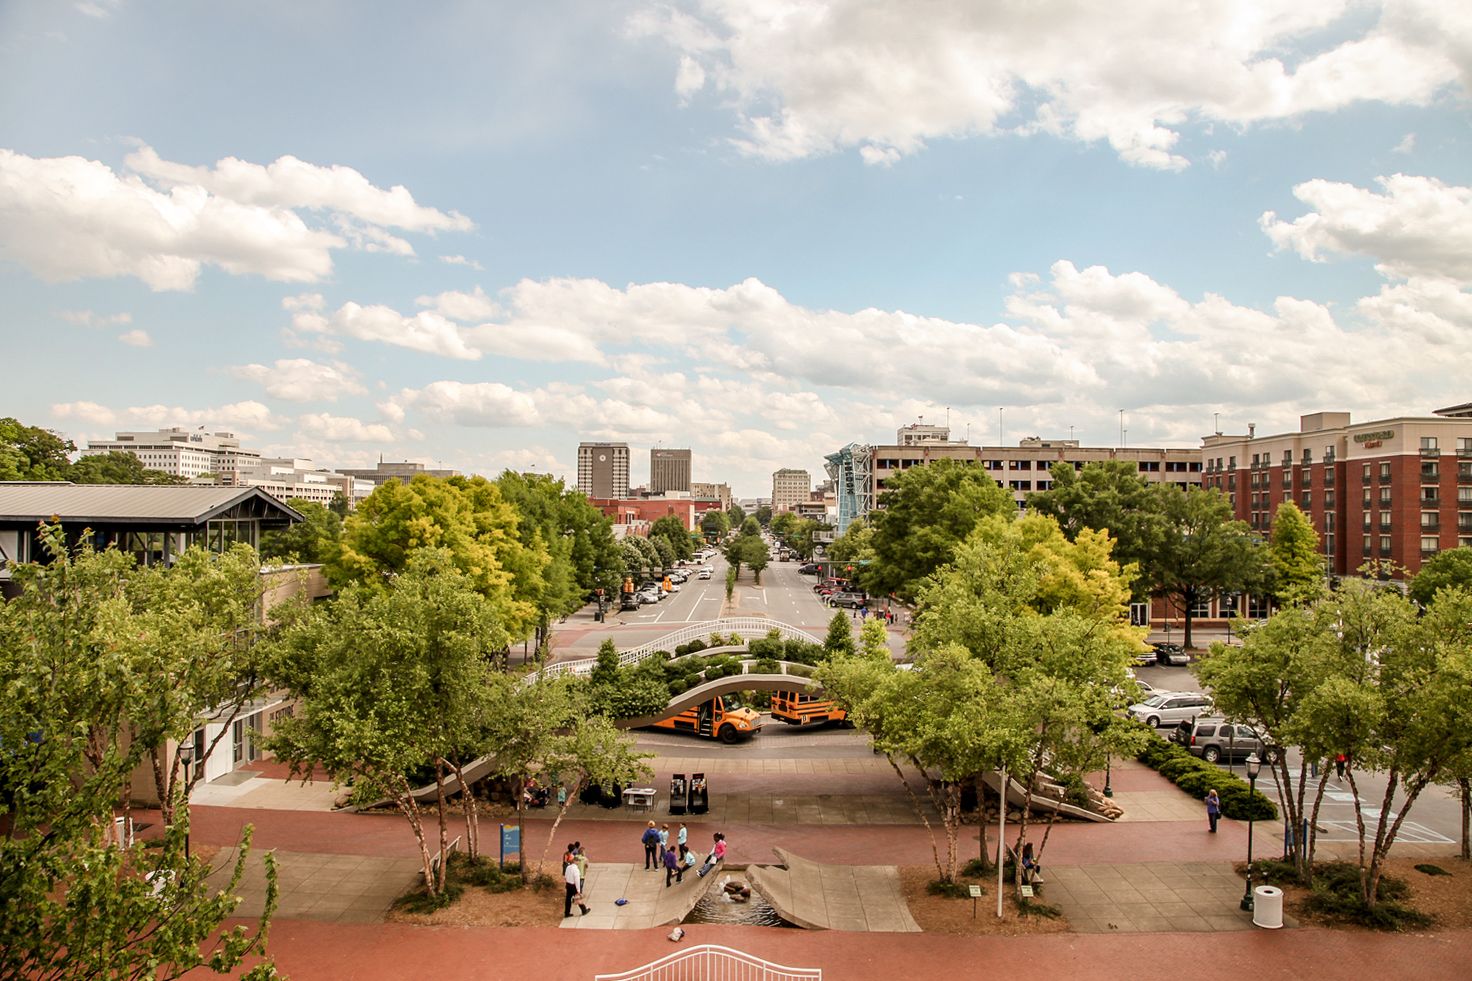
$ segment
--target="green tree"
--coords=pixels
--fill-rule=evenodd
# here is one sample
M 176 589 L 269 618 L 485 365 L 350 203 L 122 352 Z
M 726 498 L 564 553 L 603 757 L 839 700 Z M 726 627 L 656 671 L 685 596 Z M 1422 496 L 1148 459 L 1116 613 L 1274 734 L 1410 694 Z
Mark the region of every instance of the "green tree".
M 1153 592 L 1176 599 L 1184 615 L 1184 643 L 1191 647 L 1192 611 L 1199 599 L 1215 591 L 1230 591 L 1259 588 L 1267 582 L 1267 556 L 1255 543 L 1245 522 L 1234 520 L 1229 500 L 1219 490 L 1182 489 L 1174 484 L 1155 484 L 1154 489 L 1164 521 L 1164 533 L 1154 558 L 1143 568 Z
M 346 495 L 340 491 L 334 493 L 328 506 L 329 509 L 340 518 L 346 518 L 352 509 L 352 503 Z
M 681 520 L 674 515 L 665 515 L 653 522 L 650 532 L 651 539 L 667 541 L 672 549 L 674 560 L 688 560 L 694 554 L 689 531 Z
M 616 679 L 620 666 L 618 650 L 613 640 L 609 637 L 601 643 L 597 652 L 595 665 L 591 671 L 590 680 L 595 686 L 612 684 Z
M 619 543 L 625 576 L 635 580 L 635 585 L 642 576 L 646 563 L 645 553 L 636 544 L 636 538 L 630 537 L 623 540 Z
M 985 470 L 950 460 L 943 460 L 905 470 L 887 480 L 887 489 L 881 500 L 882 509 L 872 515 L 874 563 L 864 569 L 859 582 L 876 594 L 895 593 L 908 600 L 916 596 L 924 579 L 950 561 L 956 549 L 983 516 L 1016 513 L 1013 498 Z
M 762 529 L 756 518 L 752 516 L 748 516 L 740 523 L 738 534 L 741 537 L 760 537 Z
M 741 554 L 743 562 L 753 570 L 756 585 L 760 585 L 762 572 L 770 562 L 770 553 L 767 544 L 759 535 L 742 537 Z
M 767 527 L 770 523 L 772 519 L 773 513 L 771 506 L 767 505 L 760 505 L 755 512 L 755 518 L 761 527 Z
M 872 542 L 874 530 L 867 520 L 859 518 L 852 521 L 842 536 L 838 537 L 826 550 L 826 557 L 837 565 L 851 565 L 857 568 L 862 564 L 872 561 L 874 554 Z
M 72 442 L 49 430 L 24 425 L 12 417 L 0 418 L 0 481 L 64 481 L 70 468 L 69 455 L 77 450 Z
M 858 654 L 864 658 L 889 661 L 891 653 L 888 644 L 888 636 L 885 624 L 876 617 L 870 617 L 863 623 L 860 630 Z M 841 619 L 842 613 L 836 615 Z
M 1115 544 L 1112 555 L 1123 566 L 1133 563 L 1143 569 L 1149 566 L 1164 537 L 1165 527 L 1160 500 L 1131 462 L 1114 460 L 1088 463 L 1079 471 L 1066 461 L 1054 464 L 1050 471 L 1051 489 L 1032 493 L 1027 500 L 1029 509 L 1056 519 L 1065 537 L 1072 541 L 1085 529 L 1107 532 Z
M 707 511 L 702 515 L 700 528 L 707 540 L 713 542 L 721 540 L 730 532 L 731 522 L 726 512 L 712 509 Z
M 1307 517 L 1292 501 L 1283 501 L 1275 513 L 1268 549 L 1268 559 L 1271 567 L 1274 599 L 1282 606 L 1299 605 L 1317 598 L 1325 588 L 1325 560 L 1320 548 L 1318 536 Z
M 837 611 L 830 619 L 827 634 L 823 643 L 824 650 L 831 656 L 851 655 L 855 653 L 855 645 L 850 617 L 841 611 Z
M 740 505 L 733 502 L 727 509 L 725 513 L 728 519 L 729 527 L 734 528 L 740 528 L 744 521 L 747 515 Z
M 451 777 L 463 788 L 462 762 L 485 751 L 496 720 L 490 716 L 498 694 L 519 681 L 492 671 L 492 659 L 511 639 L 499 606 L 481 593 L 474 578 L 458 569 L 455 554 L 443 549 L 419 550 L 385 589 L 352 583 L 328 608 L 305 608 L 282 629 L 278 674 L 293 693 L 305 699 L 302 713 L 278 722 L 269 745 L 304 781 L 318 765 L 338 784 L 351 784 L 351 799 L 360 805 L 388 799 L 408 821 L 418 843 L 426 892 L 432 898 L 443 894 L 449 841 L 447 795 Z M 466 795 L 466 840 L 472 856 L 479 850 L 474 795 Z M 437 787 L 432 811 L 415 797 L 414 775 L 423 774 Z
M 787 510 L 774 516 L 768 524 L 769 531 L 781 541 L 785 542 L 797 524 L 801 519 L 794 513 Z
M 286 503 L 301 514 L 304 520 L 277 531 L 268 531 L 261 535 L 261 559 L 305 563 L 328 563 L 333 560 L 340 541 L 343 522 L 336 512 L 318 503 L 301 499 L 289 499 Z
M 40 533 L 51 562 L 11 566 L 17 597 L 0 604 L 0 748 L 0 811 L 6 828 L 0 850 L 0 976 L 19 978 L 176 978 L 198 967 L 224 974 L 240 970 L 246 958 L 263 955 L 277 894 L 274 859 L 266 855 L 267 893 L 264 913 L 254 928 L 224 926 L 236 908 L 250 842 L 248 825 L 228 883 L 209 883 L 209 862 L 184 856 L 190 805 L 177 795 L 159 847 L 122 847 L 108 840 L 117 804 L 128 814 L 127 785 L 153 749 L 172 734 L 189 728 L 203 703 L 184 707 L 160 694 L 175 686 L 169 648 L 177 643 L 200 651 L 215 643 L 214 624 L 178 621 L 161 611 L 141 609 L 130 594 L 137 571 L 130 556 L 116 551 L 67 553 L 60 526 L 48 526 Z M 250 979 L 274 975 L 266 963 L 251 970 Z
M 663 570 L 663 559 L 655 543 L 645 537 L 636 535 L 629 539 L 640 552 L 643 558 L 643 567 L 649 576 L 654 576 Z
M 647 762 L 653 755 L 636 752 L 633 739 L 615 727 L 609 719 L 594 714 L 549 741 L 542 763 L 543 769 L 567 790 L 549 831 L 535 874 L 540 878 L 562 820 L 582 789 L 587 786 L 631 785 L 636 781 L 650 778 L 654 774 Z
M 67 467 L 65 479 L 81 484 L 175 485 L 187 483 L 187 480 L 157 470 L 147 469 L 135 454 L 123 451 L 112 451 L 83 456 Z
M 647 539 L 654 548 L 658 556 L 658 567 L 662 570 L 668 570 L 675 566 L 677 555 L 669 539 L 663 536 Z
M 1426 561 L 1410 583 L 1409 596 L 1422 607 L 1429 606 L 1442 589 L 1457 587 L 1472 591 L 1472 547 L 1463 546 L 1438 553 Z
M 520 518 L 515 508 L 503 498 L 498 488 L 482 477 L 438 479 L 421 473 L 406 484 L 391 480 L 382 484 L 345 520 L 338 550 L 328 567 L 329 577 L 339 586 L 358 581 L 379 589 L 407 569 L 417 552 L 426 549 L 448 549 L 456 568 L 470 577 L 477 591 L 497 606 L 496 620 L 508 629 L 512 640 L 526 637 L 537 620 L 537 596 L 550 555 L 545 549 L 529 549 L 520 538 Z

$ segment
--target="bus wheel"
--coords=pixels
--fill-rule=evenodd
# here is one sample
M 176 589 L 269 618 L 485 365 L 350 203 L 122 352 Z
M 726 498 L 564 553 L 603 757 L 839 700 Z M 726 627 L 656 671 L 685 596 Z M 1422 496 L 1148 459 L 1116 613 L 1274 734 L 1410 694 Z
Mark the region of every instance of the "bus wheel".
M 735 727 L 730 725 L 720 727 L 718 734 L 720 741 L 726 744 L 734 744 L 738 740 L 739 734 Z

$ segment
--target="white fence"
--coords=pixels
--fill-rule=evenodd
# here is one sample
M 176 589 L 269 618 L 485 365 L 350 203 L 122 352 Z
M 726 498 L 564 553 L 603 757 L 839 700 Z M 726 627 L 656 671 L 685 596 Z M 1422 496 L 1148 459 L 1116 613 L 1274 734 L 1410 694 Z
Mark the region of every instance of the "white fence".
M 698 639 L 703 640 L 716 633 L 728 637 L 736 633 L 746 640 L 764 637 L 774 628 L 783 639 L 796 639 L 812 643 L 821 643 L 820 639 L 798 628 L 785 623 L 760 617 L 729 617 L 711 621 L 693 622 L 652 642 L 619 653 L 619 665 L 634 665 L 657 651 L 672 651 L 674 647 Z M 569 673 L 582 676 L 589 674 L 596 663 L 596 658 L 584 658 L 550 665 L 540 670 L 551 676 Z
M 624 972 L 596 975 L 595 981 L 822 981 L 822 968 L 794 968 L 771 963 L 748 953 L 718 945 L 704 944 L 678 951 L 644 966 Z

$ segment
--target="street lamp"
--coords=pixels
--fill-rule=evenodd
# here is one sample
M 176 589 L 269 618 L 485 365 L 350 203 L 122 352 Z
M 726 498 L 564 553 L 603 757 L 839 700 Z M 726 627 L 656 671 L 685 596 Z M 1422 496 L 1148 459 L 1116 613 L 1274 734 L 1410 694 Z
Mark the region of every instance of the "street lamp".
M 1113 794 L 1111 779 L 1111 769 L 1112 757 L 1106 754 L 1106 783 L 1103 792 L 1104 797 L 1108 798 L 1112 798 Z
M 194 760 L 195 745 L 192 732 L 186 742 L 181 742 L 178 748 L 178 757 L 183 769 L 184 780 L 183 803 L 186 807 L 189 791 L 191 766 Z M 184 845 L 186 861 L 190 856 L 190 840 L 188 826 L 186 822 Z
M 1255 812 L 1255 783 L 1260 771 L 1261 761 L 1255 752 L 1247 758 L 1246 763 L 1250 789 L 1248 802 L 1249 822 L 1249 834 L 1247 854 L 1247 873 L 1244 894 L 1240 904 L 1240 910 L 1253 911 L 1252 878 L 1253 819 Z

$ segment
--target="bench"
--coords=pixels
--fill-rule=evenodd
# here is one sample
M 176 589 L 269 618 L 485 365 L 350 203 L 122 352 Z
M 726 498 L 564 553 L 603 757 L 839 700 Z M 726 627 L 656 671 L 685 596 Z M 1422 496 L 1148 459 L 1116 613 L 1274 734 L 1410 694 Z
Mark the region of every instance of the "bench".
M 623 789 L 622 794 L 624 804 L 634 810 L 643 810 L 648 811 L 653 809 L 657 790 L 653 788 L 635 788 L 631 787 Z
M 437 851 L 431 856 L 430 867 L 430 874 L 437 874 L 439 870 L 441 857 L 440 853 Z M 456 836 L 446 849 L 445 854 L 446 856 L 457 851 L 460 845 L 462 836 Z M 421 870 L 421 878 L 425 875 Z

